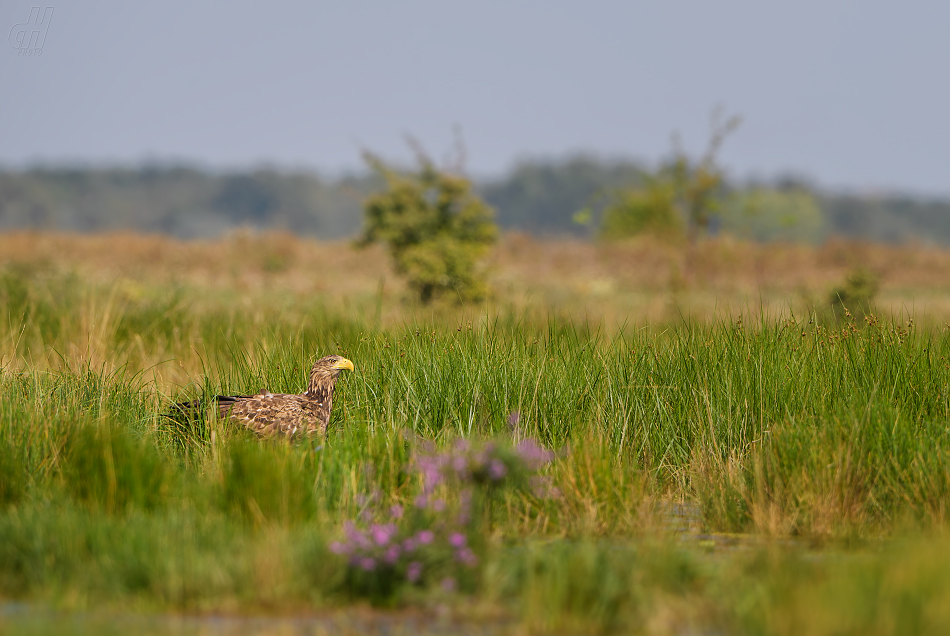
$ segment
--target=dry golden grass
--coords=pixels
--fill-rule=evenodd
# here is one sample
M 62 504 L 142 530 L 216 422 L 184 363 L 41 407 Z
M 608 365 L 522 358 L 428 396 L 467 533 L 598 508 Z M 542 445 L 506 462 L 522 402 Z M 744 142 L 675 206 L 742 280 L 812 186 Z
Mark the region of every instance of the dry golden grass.
M 608 325 L 677 319 L 681 316 L 704 320 L 741 313 L 754 316 L 761 310 L 772 316 L 792 310 L 801 314 L 826 301 L 830 290 L 856 268 L 863 267 L 880 276 L 879 306 L 884 313 L 909 313 L 922 320 L 950 323 L 950 250 L 916 245 L 889 246 L 833 239 L 821 247 L 785 244 L 755 244 L 724 237 L 699 242 L 693 250 L 648 239 L 605 245 L 569 239 L 536 239 L 520 234 L 506 234 L 490 258 L 494 306 L 596 319 Z M 384 249 L 378 246 L 361 251 L 346 241 L 326 242 L 280 233 L 255 234 L 244 230 L 215 241 L 182 241 L 159 235 L 124 233 L 89 235 L 41 232 L 0 233 L 0 267 L 12 264 L 74 272 L 90 282 L 113 283 L 132 296 L 154 286 L 185 285 L 217 294 L 236 294 L 246 298 L 278 294 L 294 298 L 318 299 L 330 305 L 380 310 L 384 322 L 404 319 L 419 308 L 407 303 L 408 290 L 392 269 Z

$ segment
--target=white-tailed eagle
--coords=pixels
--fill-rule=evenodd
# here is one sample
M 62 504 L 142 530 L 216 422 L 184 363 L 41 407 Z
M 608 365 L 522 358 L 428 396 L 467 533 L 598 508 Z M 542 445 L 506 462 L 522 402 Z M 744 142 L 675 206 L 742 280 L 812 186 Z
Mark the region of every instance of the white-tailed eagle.
M 324 436 L 330 417 L 335 383 L 342 370 L 354 370 L 353 362 L 341 356 L 331 355 L 319 359 L 312 368 L 307 390 L 300 394 L 282 394 L 263 391 L 254 395 L 214 396 L 218 418 L 234 420 L 263 437 L 295 438 L 317 434 Z M 199 400 L 176 404 L 177 409 L 184 411 L 193 411 L 202 407 Z

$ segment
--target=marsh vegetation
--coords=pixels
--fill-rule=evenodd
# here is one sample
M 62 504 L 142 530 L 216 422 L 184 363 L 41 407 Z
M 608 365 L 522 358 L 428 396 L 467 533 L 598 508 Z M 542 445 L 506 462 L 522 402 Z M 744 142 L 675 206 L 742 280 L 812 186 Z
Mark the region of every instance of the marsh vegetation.
M 493 298 L 476 308 L 436 303 L 417 307 L 399 281 L 379 278 L 386 254 L 282 236 L 243 234 L 215 243 L 184 243 L 154 237 L 23 234 L 0 236 L 0 598 L 72 609 L 107 608 L 192 615 L 337 612 L 352 606 L 443 615 L 511 632 L 838 634 L 943 633 L 950 623 L 950 542 L 945 538 L 950 472 L 950 336 L 946 328 L 946 252 L 853 244 L 769 248 L 726 241 L 700 241 L 688 280 L 678 273 L 679 247 L 641 242 L 607 246 L 506 237 L 494 251 Z M 294 445 L 261 442 L 219 420 L 167 418 L 174 401 L 259 390 L 299 392 L 314 358 L 333 352 L 355 361 L 356 372 L 339 381 L 327 438 Z M 862 315 L 829 299 L 860 262 L 881 279 Z

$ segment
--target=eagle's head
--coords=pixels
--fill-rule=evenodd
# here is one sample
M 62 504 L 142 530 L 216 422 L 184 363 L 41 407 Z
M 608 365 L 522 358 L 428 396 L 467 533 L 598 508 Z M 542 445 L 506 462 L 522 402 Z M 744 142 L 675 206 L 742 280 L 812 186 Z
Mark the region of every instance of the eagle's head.
M 326 396 L 332 396 L 335 382 L 343 369 L 354 371 L 354 364 L 344 356 L 330 355 L 317 360 L 312 369 L 310 375 L 309 385 L 306 393 L 315 399 L 321 399 Z
M 317 360 L 311 371 L 311 378 L 318 376 L 328 377 L 336 379 L 342 370 L 354 371 L 354 365 L 350 360 L 344 357 L 336 355 L 330 355 Z

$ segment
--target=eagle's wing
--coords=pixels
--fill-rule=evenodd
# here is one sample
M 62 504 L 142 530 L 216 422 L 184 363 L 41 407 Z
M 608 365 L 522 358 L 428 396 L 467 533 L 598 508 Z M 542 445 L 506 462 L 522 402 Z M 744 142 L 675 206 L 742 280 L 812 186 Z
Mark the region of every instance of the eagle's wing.
M 237 421 L 256 433 L 264 437 L 293 437 L 314 432 L 324 432 L 326 424 L 320 421 L 318 410 L 313 407 L 320 406 L 302 395 L 261 393 L 250 397 L 218 398 L 219 413 L 223 417 Z

